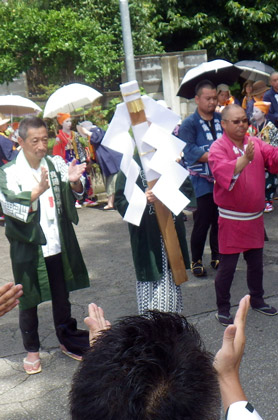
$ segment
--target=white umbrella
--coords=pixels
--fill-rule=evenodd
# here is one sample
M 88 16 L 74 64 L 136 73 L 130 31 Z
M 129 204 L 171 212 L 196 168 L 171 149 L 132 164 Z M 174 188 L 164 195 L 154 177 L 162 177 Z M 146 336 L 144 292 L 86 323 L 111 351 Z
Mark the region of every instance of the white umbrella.
M 58 113 L 71 113 L 75 110 L 79 108 L 84 107 L 91 104 L 98 98 L 102 96 L 102 94 L 96 90 L 86 85 L 81 84 L 77 83 L 72 84 L 63 86 L 53 93 L 49 98 L 45 106 L 43 117 L 46 118 L 52 118 L 56 117 Z
M 18 95 L 5 95 L 0 97 L 0 112 L 5 115 L 13 116 L 17 116 L 17 117 L 26 115 L 31 114 L 37 114 L 43 110 L 36 104 L 36 103 L 29 99 Z
M 241 72 L 241 70 L 233 65 L 233 64 L 225 60 L 218 59 L 208 62 L 204 62 L 201 64 L 188 70 L 183 79 L 179 88 L 177 95 L 185 98 L 190 99 L 194 98 L 195 94 L 195 88 L 197 84 L 201 81 L 205 79 L 209 80 L 216 85 L 221 83 L 225 83 L 229 85 L 234 83 L 238 78 Z

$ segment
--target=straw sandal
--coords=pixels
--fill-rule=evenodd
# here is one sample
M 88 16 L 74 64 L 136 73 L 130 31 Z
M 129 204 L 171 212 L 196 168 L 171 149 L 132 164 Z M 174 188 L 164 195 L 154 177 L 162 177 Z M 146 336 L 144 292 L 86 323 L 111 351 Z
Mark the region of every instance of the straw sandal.
M 211 263 L 210 264 L 213 269 L 217 270 L 220 262 L 218 259 L 214 259 L 216 260 L 211 260 Z
M 42 371 L 40 360 L 40 358 L 39 358 L 33 362 L 28 361 L 25 357 L 23 360 L 24 365 L 27 365 L 32 367 L 32 369 L 30 370 L 25 368 L 25 366 L 23 366 L 25 371 L 28 375 L 31 375 L 39 373 Z M 37 368 L 38 369 L 33 369 L 34 367 L 39 361 L 39 364 Z
M 205 267 L 203 265 L 201 260 L 196 261 L 198 262 L 192 262 L 191 265 L 191 271 L 195 277 L 202 277 L 207 275 L 207 273 Z
M 73 359 L 78 361 L 82 361 L 82 356 L 75 354 L 66 349 L 67 348 L 63 345 L 60 345 L 60 346 L 62 353 Z

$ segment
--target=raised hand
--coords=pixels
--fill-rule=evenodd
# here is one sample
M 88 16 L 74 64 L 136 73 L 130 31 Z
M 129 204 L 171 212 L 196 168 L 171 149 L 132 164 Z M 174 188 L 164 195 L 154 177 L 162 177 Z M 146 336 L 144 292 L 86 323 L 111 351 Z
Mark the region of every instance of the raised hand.
M 90 345 L 94 344 L 93 343 L 101 333 L 104 330 L 110 328 L 111 325 L 109 321 L 105 320 L 104 313 L 102 308 L 97 306 L 95 303 L 90 303 L 88 307 L 89 316 L 84 319 L 85 324 L 88 326 L 89 330 L 89 335 Z
M 46 190 L 50 188 L 50 185 L 48 175 L 48 170 L 44 167 L 42 167 L 41 170 L 41 179 L 39 183 L 39 186 L 43 194 Z
M 21 284 L 15 285 L 14 283 L 10 282 L 3 285 L 5 286 L 0 287 L 0 316 L 2 316 L 6 313 L 13 309 L 14 307 L 18 305 L 19 301 L 19 297 L 23 294 L 22 286 Z
M 76 159 L 74 159 L 74 160 L 70 162 L 68 169 L 68 176 L 69 182 L 75 182 L 79 181 L 82 174 L 85 171 L 86 167 L 86 163 L 78 164 Z
M 50 188 L 50 185 L 48 175 L 48 170 L 44 167 L 42 167 L 41 170 L 41 178 L 37 185 L 32 189 L 31 196 L 31 202 L 32 202 L 39 198 L 39 196 L 43 194 L 46 190 Z
M 223 403 L 225 410 L 233 403 L 239 401 L 246 401 L 247 399 L 241 386 L 239 376 L 239 369 L 245 346 L 245 328 L 247 316 L 250 304 L 250 296 L 248 295 L 241 299 L 234 321 L 234 324 L 227 327 L 224 333 L 222 346 L 215 356 L 214 366 L 218 374 L 220 389 Z
M 254 158 L 255 149 L 254 142 L 249 139 L 248 142 L 248 144 L 246 148 L 245 153 L 246 156 L 249 161 L 252 161 Z

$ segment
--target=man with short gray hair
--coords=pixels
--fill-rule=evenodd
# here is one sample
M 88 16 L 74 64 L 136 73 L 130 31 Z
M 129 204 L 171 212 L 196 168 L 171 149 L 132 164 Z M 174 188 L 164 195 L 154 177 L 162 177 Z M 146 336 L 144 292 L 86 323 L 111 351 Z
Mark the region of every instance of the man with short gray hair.
M 62 352 L 79 361 L 89 346 L 88 332 L 77 329 L 77 322 L 71 315 L 71 306 L 68 292 L 89 286 L 88 273 L 71 223 L 78 223 L 78 216 L 74 205 L 75 199 L 83 196 L 83 180 L 82 175 L 86 164 L 77 165 L 75 160 L 68 167 L 60 156 L 47 157 L 48 135 L 46 123 L 38 117 L 27 117 L 22 120 L 19 126 L 19 134 L 18 141 L 22 149 L 15 159 L 0 168 L 0 197 L 6 221 L 6 235 L 10 243 L 12 265 L 15 282 L 23 285 L 23 294 L 19 299 L 19 323 L 24 346 L 28 356 L 22 361 L 25 372 L 30 375 L 41 372 L 41 363 L 39 355 L 40 343 L 38 331 L 38 320 L 37 307 L 42 301 L 52 300 L 53 317 L 56 333 Z

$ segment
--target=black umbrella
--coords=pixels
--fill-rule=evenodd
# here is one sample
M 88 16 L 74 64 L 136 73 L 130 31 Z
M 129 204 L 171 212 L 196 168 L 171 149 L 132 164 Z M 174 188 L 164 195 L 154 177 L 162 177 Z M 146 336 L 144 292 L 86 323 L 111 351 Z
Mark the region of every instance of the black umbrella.
M 262 62 L 253 60 L 243 60 L 236 63 L 235 62 L 235 66 L 241 70 L 241 72 L 240 77 L 247 80 L 247 79 L 253 81 L 262 80 L 266 82 L 267 83 L 269 79 L 270 74 L 272 74 L 275 70 L 275 69 L 268 65 Z
M 237 81 L 239 76 L 242 71 L 231 63 L 225 60 L 217 59 L 209 62 L 205 62 L 187 71 L 182 81 L 177 95 L 185 98 L 190 99 L 194 98 L 195 94 L 195 88 L 197 84 L 201 81 L 206 79 L 209 80 L 216 85 L 223 83 L 230 85 Z

